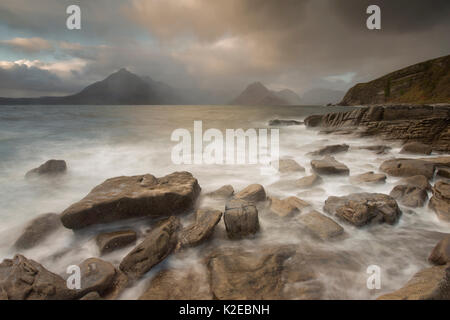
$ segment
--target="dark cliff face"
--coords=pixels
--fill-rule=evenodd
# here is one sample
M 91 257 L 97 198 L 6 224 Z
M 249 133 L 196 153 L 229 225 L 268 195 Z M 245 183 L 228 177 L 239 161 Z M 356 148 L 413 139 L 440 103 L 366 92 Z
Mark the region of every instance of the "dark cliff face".
M 361 105 L 387 103 L 408 103 L 413 104 L 450 103 L 450 55 L 442 57 L 413 65 L 391 73 L 380 78 L 367 83 L 361 83 L 356 85 L 348 91 L 340 104 L 343 105 Z

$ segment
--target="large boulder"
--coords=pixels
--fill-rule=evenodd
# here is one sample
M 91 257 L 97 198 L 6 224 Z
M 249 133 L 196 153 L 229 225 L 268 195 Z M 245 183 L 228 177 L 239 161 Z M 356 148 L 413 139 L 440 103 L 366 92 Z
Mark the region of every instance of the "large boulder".
M 250 203 L 246 201 L 237 199 L 233 199 L 226 204 L 224 216 L 224 221 L 227 233 L 230 239 L 239 239 L 256 234 L 259 230 L 260 225 L 259 224 L 258 211 L 254 204 Z
M 30 222 L 17 240 L 14 246 L 18 249 L 29 249 L 41 243 L 51 234 L 60 227 L 62 227 L 59 214 L 49 213 L 48 214 L 44 214 L 37 217 Z
M 416 175 L 418 176 L 413 176 L 401 179 L 400 183 L 403 185 L 408 185 L 415 186 L 419 188 L 427 190 L 431 190 L 431 186 L 427 178 L 428 177 L 426 177 L 422 175 Z
M 144 240 L 127 255 L 123 258 L 119 268 L 132 280 L 138 279 L 173 252 L 178 242 L 178 231 L 180 227 L 180 220 L 176 217 L 170 217 L 156 226 L 148 233 Z
M 438 243 L 434 248 L 428 259 L 431 263 L 438 265 L 444 265 L 448 263 L 450 263 L 450 235 L 448 235 Z
M 17 255 L 12 259 L 5 259 L 0 265 L 0 292 L 3 292 L 3 298 L 11 300 L 67 300 L 79 298 L 79 292 L 68 288 L 66 282 L 62 277 L 47 270 L 40 264 L 21 255 Z
M 354 184 L 384 184 L 387 178 L 385 174 L 377 174 L 371 171 L 366 173 L 361 174 L 350 177 L 350 181 Z
M 263 186 L 259 184 L 253 184 L 248 186 L 242 190 L 234 196 L 235 199 L 239 199 L 250 202 L 255 202 L 253 203 L 264 201 L 266 200 L 266 194 Z
M 72 229 L 79 229 L 94 224 L 107 223 L 119 220 L 146 216 L 155 217 L 167 216 L 180 214 L 192 209 L 201 190 L 197 180 L 188 172 L 175 172 L 159 179 L 150 174 L 137 176 L 111 178 L 93 189 L 85 198 L 69 207 L 62 213 L 61 220 L 65 227 Z
M 418 142 L 409 142 L 404 145 L 401 150 L 400 153 L 407 154 L 415 154 L 430 155 L 432 151 L 432 147 L 428 144 L 426 144 Z
M 139 298 L 141 300 L 212 300 L 213 298 L 209 285 L 207 272 L 203 272 L 189 268 L 184 269 L 170 269 L 160 271 L 156 276 L 152 278 L 146 290 Z
M 338 162 L 335 158 L 330 156 L 327 156 L 321 160 L 312 160 L 311 163 L 312 168 L 317 174 L 332 175 L 349 175 L 350 171 L 348 167 L 344 164 L 340 162 Z
M 27 172 L 25 176 L 26 178 L 30 178 L 40 176 L 45 176 L 49 177 L 56 176 L 62 174 L 64 174 L 67 170 L 67 165 L 65 161 L 63 160 L 49 160 L 43 164 L 42 165 Z
M 433 195 L 429 203 L 429 207 L 434 210 L 438 217 L 442 220 L 450 222 L 450 183 L 442 181 L 437 181 L 432 189 Z
M 318 155 L 322 156 L 335 154 L 345 152 L 347 152 L 349 148 L 349 145 L 345 144 L 340 144 L 336 145 L 332 145 L 326 146 L 322 148 L 311 153 L 311 155 Z
M 399 201 L 402 205 L 413 208 L 423 207 L 428 198 L 428 195 L 426 190 L 416 186 L 410 185 L 396 185 L 390 193 L 390 196 Z
M 299 221 L 304 227 L 312 236 L 322 240 L 331 240 L 339 237 L 344 234 L 344 229 L 332 219 L 314 210 L 306 214 L 302 214 L 299 218 Z
M 234 194 L 234 188 L 230 185 L 225 185 L 220 188 L 214 191 L 207 194 L 207 196 L 212 197 L 210 198 L 221 200 L 225 200 L 231 198 Z
M 113 251 L 127 246 L 132 244 L 136 242 L 137 236 L 136 232 L 132 230 L 123 230 L 119 231 L 109 232 L 98 234 L 96 240 L 101 255 L 109 253 Z
M 398 206 L 397 202 L 390 196 L 384 194 L 374 193 L 356 193 L 341 197 L 330 196 L 325 202 L 324 211 L 337 216 L 342 219 L 358 227 L 360 227 L 370 223 L 382 223 L 395 224 L 401 215 L 401 211 Z
M 441 266 L 436 266 L 424 269 L 415 274 L 411 280 L 406 283 L 404 287 L 394 292 L 380 296 L 378 300 L 450 300 L 450 265 L 443 265 Z
M 320 176 L 316 174 L 312 174 L 312 175 L 301 178 L 297 180 L 296 181 L 295 183 L 298 188 L 305 189 L 313 187 L 318 185 L 322 183 L 324 181 L 323 180 Z
M 222 216 L 222 212 L 218 210 L 206 209 L 201 209 L 196 211 L 196 222 L 181 230 L 179 234 L 179 242 L 178 246 L 181 248 L 188 247 L 193 247 L 198 245 L 202 243 L 210 237 L 214 231 L 215 226 L 218 224 Z
M 398 177 L 409 177 L 419 175 L 423 175 L 428 179 L 432 179 L 434 173 L 435 165 L 429 162 L 423 160 L 411 159 L 391 159 L 383 162 L 380 167 L 381 171 L 391 176 Z

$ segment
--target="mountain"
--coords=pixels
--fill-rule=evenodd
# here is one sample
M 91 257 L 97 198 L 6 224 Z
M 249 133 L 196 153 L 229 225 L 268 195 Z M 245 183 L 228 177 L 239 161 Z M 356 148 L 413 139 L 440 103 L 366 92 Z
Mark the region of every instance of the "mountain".
M 316 88 L 310 90 L 306 92 L 302 95 L 302 104 L 309 105 L 325 105 L 329 103 L 333 104 L 339 102 L 342 98 L 346 92 L 329 89 L 321 88 Z
M 450 103 L 450 55 L 423 62 L 395 71 L 375 80 L 365 83 L 358 84 L 351 88 L 347 93 L 340 104 L 345 105 L 360 105 L 386 103 L 408 103 L 417 104 L 446 103 Z
M 74 95 L 59 97 L 19 98 L 0 98 L 0 104 L 55 104 L 90 105 L 107 104 L 118 105 L 122 104 L 139 105 L 176 103 L 177 97 L 173 89 L 169 86 L 161 82 L 157 82 L 148 77 L 142 78 L 123 68 L 101 81 L 93 83 Z
M 264 85 L 259 82 L 255 82 L 247 86 L 247 88 L 236 98 L 229 104 L 234 105 L 286 105 L 297 104 L 300 99 L 293 91 L 287 89 L 277 92 L 267 89 Z

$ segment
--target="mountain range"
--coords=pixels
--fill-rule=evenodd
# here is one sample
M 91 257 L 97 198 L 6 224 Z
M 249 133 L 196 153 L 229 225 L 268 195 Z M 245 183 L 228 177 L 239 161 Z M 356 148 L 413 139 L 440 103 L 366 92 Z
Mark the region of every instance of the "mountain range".
M 299 96 L 294 92 L 292 90 L 286 89 L 279 91 L 272 91 L 266 88 L 263 84 L 259 82 L 255 82 L 247 86 L 245 90 L 236 98 L 229 103 L 232 105 L 296 105 L 301 104 L 301 100 Z

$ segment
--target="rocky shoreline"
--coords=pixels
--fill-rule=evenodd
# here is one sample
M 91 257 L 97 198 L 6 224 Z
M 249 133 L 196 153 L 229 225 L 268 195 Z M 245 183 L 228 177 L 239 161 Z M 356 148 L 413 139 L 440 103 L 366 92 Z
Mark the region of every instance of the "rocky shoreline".
M 373 186 L 384 184 L 388 176 L 402 179 L 388 194 L 373 192 L 355 192 L 342 196 L 329 196 L 318 211 L 300 197 L 279 197 L 270 193 L 268 188 L 256 182 L 236 192 L 232 185 L 226 185 L 214 191 L 203 192 L 196 178 L 190 172 L 177 172 L 161 177 L 145 174 L 137 176 L 111 178 L 94 188 L 83 198 L 60 213 L 44 214 L 30 221 L 13 246 L 17 254 L 11 259 L 5 259 L 0 265 L 0 300 L 116 299 L 152 271 L 157 272 L 147 283 L 139 299 L 323 299 L 329 284 L 318 275 L 324 271 L 332 279 L 342 269 L 365 273 L 356 257 L 344 250 L 337 251 L 327 245 L 350 238 L 349 229 L 370 232 L 382 224 L 394 229 L 411 209 L 428 206 L 442 222 L 450 222 L 450 128 L 450 106 L 373 106 L 352 111 L 313 116 L 305 118 L 305 125 L 328 134 L 355 134 L 363 136 L 378 136 L 389 141 L 398 140 L 405 143 L 400 156 L 384 161 L 377 170 L 354 175 L 347 164 L 335 159 L 336 154 L 347 153 L 352 144 L 328 144 L 311 153 L 311 174 L 295 181 L 293 188 L 309 192 L 335 178 L 349 179 L 352 183 Z M 58 230 L 69 229 L 82 238 L 84 229 L 99 225 L 108 225 L 134 218 L 151 226 L 145 234 L 127 227 L 96 234 L 98 255 L 79 262 L 81 273 L 81 288 L 69 290 L 64 276 L 51 272 L 39 263 L 19 253 L 38 247 Z M 374 297 L 380 299 L 450 299 L 450 234 L 439 234 L 437 244 L 428 257 L 429 267 L 418 272 L 401 288 L 394 292 Z M 257 248 L 248 246 L 267 231 L 260 224 L 261 215 L 268 215 L 275 221 L 298 224 L 298 232 L 303 233 L 322 246 L 266 244 Z M 68 169 L 66 164 L 57 159 L 31 171 L 26 177 L 56 179 Z M 198 249 L 198 268 L 180 265 L 158 269 L 170 256 L 179 257 L 190 255 L 192 247 Z M 280 159 L 279 164 L 281 174 L 305 172 L 305 168 L 292 159 Z M 117 264 L 109 262 L 102 256 L 128 249 Z M 382 145 L 368 145 L 363 152 L 381 154 L 390 148 Z M 219 245 L 213 239 L 223 221 L 226 242 Z M 222 210 L 201 205 L 200 198 L 208 198 L 220 204 Z M 277 120 L 272 125 L 302 125 L 297 121 Z M 190 223 L 182 223 L 183 218 L 189 218 Z M 438 157 L 430 152 L 445 153 Z

